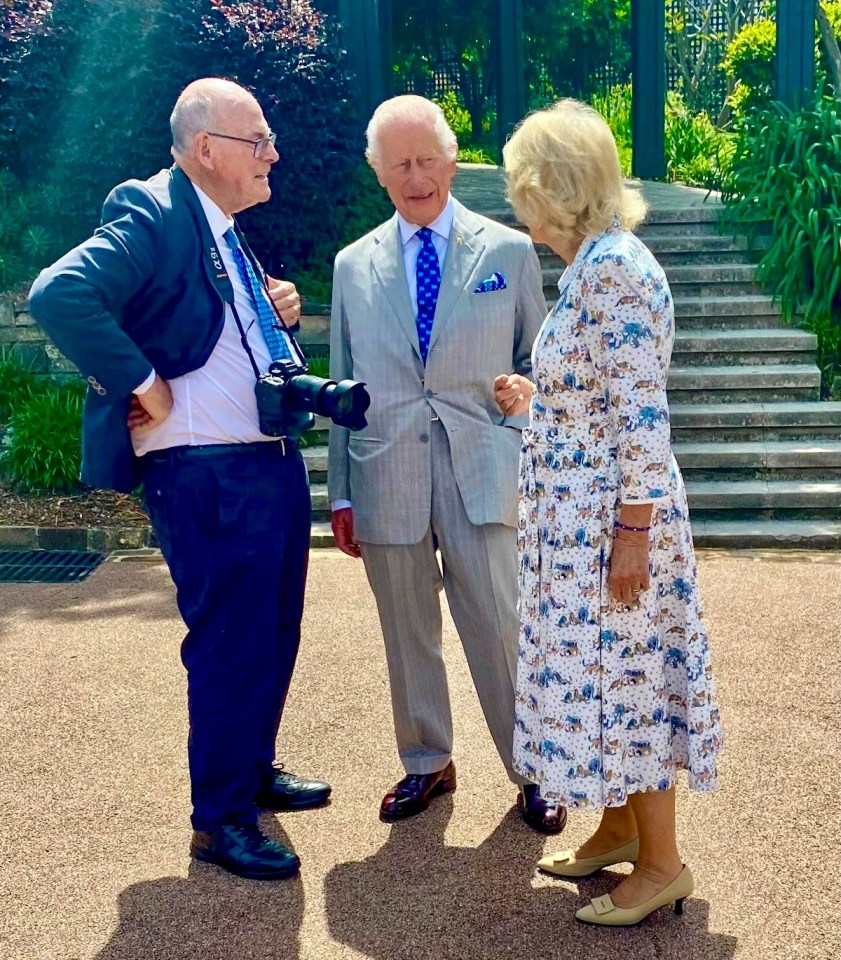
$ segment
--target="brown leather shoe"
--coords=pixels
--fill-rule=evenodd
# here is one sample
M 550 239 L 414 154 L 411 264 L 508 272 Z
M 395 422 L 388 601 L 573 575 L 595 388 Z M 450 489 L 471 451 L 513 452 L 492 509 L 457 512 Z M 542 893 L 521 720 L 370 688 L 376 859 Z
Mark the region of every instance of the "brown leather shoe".
M 524 821 L 533 829 L 544 834 L 558 834 L 563 831 L 567 820 L 567 812 L 565 807 L 551 804 L 541 797 L 538 786 L 534 784 L 527 784 L 522 786 L 517 799 L 517 805 L 520 810 Z
M 411 817 L 425 811 L 434 797 L 456 789 L 456 770 L 452 760 L 444 769 L 431 774 L 422 775 L 418 774 L 407 775 L 390 791 L 384 796 L 380 809 L 380 819 L 386 822 L 391 822 Z

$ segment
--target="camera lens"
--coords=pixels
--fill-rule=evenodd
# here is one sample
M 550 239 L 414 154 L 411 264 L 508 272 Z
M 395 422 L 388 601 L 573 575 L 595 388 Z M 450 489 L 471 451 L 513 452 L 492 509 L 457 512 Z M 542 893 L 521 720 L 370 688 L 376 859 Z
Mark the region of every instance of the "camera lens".
M 354 430 L 359 430 L 368 425 L 364 414 L 370 405 L 370 398 L 363 384 L 348 380 L 337 383 L 329 382 L 320 396 L 317 411 L 323 415 L 329 417 L 336 424 Z
M 338 382 L 327 380 L 310 375 L 298 375 L 290 378 L 287 384 L 287 391 L 292 404 L 296 408 L 309 410 L 330 419 L 338 425 L 353 430 L 359 430 L 368 425 L 364 415 L 370 405 L 370 398 L 365 388 L 365 384 L 349 380 Z

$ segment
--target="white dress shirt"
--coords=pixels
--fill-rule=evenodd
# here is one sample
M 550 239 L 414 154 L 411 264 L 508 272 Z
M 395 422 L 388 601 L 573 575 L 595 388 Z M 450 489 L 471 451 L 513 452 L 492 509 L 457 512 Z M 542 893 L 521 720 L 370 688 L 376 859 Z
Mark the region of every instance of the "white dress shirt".
M 240 335 L 230 304 L 225 304 L 223 330 L 206 363 L 199 369 L 168 381 L 173 397 L 173 408 L 167 419 L 157 426 L 131 431 L 134 453 L 139 456 L 152 451 L 178 446 L 267 441 L 275 439 L 260 433 L 254 388 L 255 375 L 240 339 Z M 243 282 L 224 235 L 234 222 L 200 188 L 193 184 L 234 291 L 234 301 L 256 363 L 261 373 L 268 370 L 271 359 L 250 294 Z M 134 391 L 140 395 L 150 386 L 154 378 L 150 377 Z
M 414 315 L 417 321 L 417 259 L 422 245 L 420 240 L 416 235 L 420 227 L 409 222 L 398 213 L 398 225 L 403 247 L 404 266 Z M 438 218 L 429 225 L 432 235 L 432 242 L 437 254 L 440 270 L 442 274 L 454 217 L 454 207 L 452 195 L 449 195 L 445 206 Z M 353 506 L 350 501 L 337 500 L 330 503 L 333 511 Z

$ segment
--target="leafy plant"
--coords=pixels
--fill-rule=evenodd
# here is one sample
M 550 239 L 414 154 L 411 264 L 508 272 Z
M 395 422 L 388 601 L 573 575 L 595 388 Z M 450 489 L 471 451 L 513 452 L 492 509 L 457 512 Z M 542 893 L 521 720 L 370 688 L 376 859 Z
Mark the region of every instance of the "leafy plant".
M 773 97 L 775 84 L 776 44 L 776 22 L 769 17 L 762 17 L 742 28 L 728 45 L 721 66 L 735 87 L 729 99 L 729 103 L 737 117 L 752 109 L 760 109 L 766 106 Z M 824 0 L 820 5 L 829 29 L 837 40 L 841 40 L 841 0 Z M 815 55 L 818 68 L 818 87 L 822 85 L 827 75 L 826 52 L 820 43 L 819 34 L 816 30 L 815 45 Z M 767 12 L 774 14 L 773 4 Z
M 632 164 L 632 88 L 631 84 L 615 84 L 605 92 L 594 94 L 589 101 L 591 105 L 607 122 L 616 140 L 623 176 L 630 176 Z
M 272 169 L 273 201 L 245 212 L 241 218 L 250 240 L 272 275 L 308 268 L 321 243 L 337 248 L 342 217 L 341 204 L 362 153 L 345 53 L 339 44 L 337 24 L 316 9 L 310 0 L 202 0 L 53 0 L 49 12 L 9 38 L 0 35 L 0 68 L 12 46 L 17 58 L 0 97 L 14 106 L 14 134 L 0 140 L 5 164 L 40 189 L 51 211 L 50 223 L 65 249 L 90 234 L 98 221 L 103 199 L 115 184 L 129 177 L 145 178 L 171 163 L 168 117 L 178 93 L 197 76 L 229 76 L 254 91 L 277 138 L 282 159 Z
M 3 456 L 4 465 L 9 471 L 13 480 L 25 490 L 62 491 L 77 487 L 81 454 L 81 417 L 85 385 L 79 382 L 50 388 L 32 394 L 14 411 L 9 422 L 10 439 Z
M 31 280 L 39 268 L 47 263 L 55 247 L 49 232 L 38 221 L 39 217 L 32 194 L 23 191 L 20 182 L 9 170 L 0 168 L 0 291 L 6 291 L 25 281 Z
M 498 165 L 498 160 L 488 149 L 480 147 L 464 147 L 458 149 L 457 160 L 460 162 L 476 164 L 494 165 Z
M 472 130 L 470 113 L 463 105 L 455 91 L 451 90 L 438 97 L 433 98 L 442 110 L 449 126 L 455 135 L 458 142 L 466 144 L 470 142 Z
M 692 114 L 706 110 L 714 119 L 716 126 L 722 125 L 728 115 L 725 99 L 733 82 L 725 84 L 719 69 L 721 58 L 728 45 L 745 25 L 755 20 L 763 11 L 763 6 L 754 0 L 666 0 L 666 60 L 676 79 L 677 86 Z
M 667 94 L 665 140 L 668 180 L 711 189 L 719 189 L 733 152 L 732 136 L 717 129 L 706 112 L 692 113 L 679 93 L 672 91 Z
M 3 350 L 0 354 L 0 424 L 5 424 L 13 413 L 34 393 L 41 389 L 41 381 L 21 360 L 18 355 L 10 350 Z
M 725 73 L 737 86 L 730 101 L 735 110 L 743 110 L 750 104 L 768 100 L 774 88 L 774 66 L 776 54 L 776 25 L 773 19 L 761 18 L 743 27 L 728 45 L 721 66 Z
M 336 252 L 353 242 L 392 216 L 394 211 L 387 194 L 379 184 L 373 171 L 366 162 L 358 164 L 346 194 L 336 208 L 339 219 L 339 239 L 335 240 L 329 236 L 321 236 L 305 270 L 289 274 L 307 301 L 319 304 L 329 303 L 331 297 L 332 267 Z
M 824 394 L 841 370 L 841 143 L 841 107 L 834 97 L 823 96 L 796 113 L 779 103 L 743 119 L 736 132 L 733 156 L 721 195 L 727 205 L 726 217 L 753 235 L 759 223 L 771 222 L 771 245 L 759 263 L 758 275 L 779 301 L 786 321 L 800 320 L 803 326 L 817 333 Z

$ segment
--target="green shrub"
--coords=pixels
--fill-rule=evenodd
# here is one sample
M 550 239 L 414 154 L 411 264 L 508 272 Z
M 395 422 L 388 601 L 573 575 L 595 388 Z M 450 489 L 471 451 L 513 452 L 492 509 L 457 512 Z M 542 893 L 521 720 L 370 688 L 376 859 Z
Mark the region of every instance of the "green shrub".
M 22 403 L 34 393 L 40 391 L 42 380 L 35 375 L 20 359 L 17 354 L 9 350 L 3 350 L 0 354 L 0 425 L 5 424 L 14 411 L 18 409 Z
M 632 88 L 630 84 L 616 84 L 603 93 L 594 94 L 590 100 L 590 104 L 607 122 L 616 140 L 623 176 L 630 176 L 632 167 Z
M 724 184 L 723 197 L 727 205 L 726 218 L 753 233 L 758 223 L 771 222 L 771 245 L 759 263 L 758 276 L 780 302 L 784 316 L 790 323 L 802 309 L 802 325 L 817 333 L 824 394 L 828 391 L 834 377 L 841 373 L 841 260 L 841 107 L 834 97 L 822 97 L 796 113 L 779 104 L 744 118 L 737 127 L 732 161 Z
M 490 165 L 498 165 L 497 159 L 490 150 L 482 147 L 469 147 L 460 147 L 457 154 L 457 161 L 466 163 Z
M 734 81 L 746 91 L 740 94 L 740 106 L 744 106 L 745 97 L 768 99 L 772 93 L 774 85 L 774 68 L 776 52 L 776 23 L 772 20 L 763 18 L 747 24 L 737 33 L 727 46 L 722 64 L 722 68 L 730 79 Z
M 86 386 L 82 382 L 52 387 L 31 394 L 14 411 L 9 421 L 8 444 L 3 455 L 3 461 L 13 480 L 23 489 L 58 492 L 78 487 L 81 452 L 81 415 Z
M 10 290 L 25 281 L 30 281 L 40 268 L 48 263 L 54 250 L 54 242 L 50 234 L 38 221 L 39 217 L 33 195 L 22 190 L 20 182 L 9 170 L 0 168 L 0 292 Z
M 736 86 L 728 101 L 736 116 L 743 115 L 747 110 L 764 108 L 775 96 L 776 24 L 773 19 L 762 18 L 744 26 L 728 44 L 721 67 L 730 79 L 736 82 Z M 825 0 L 821 5 L 825 12 L 836 39 L 841 40 L 841 0 Z M 825 51 L 816 30 L 815 52 L 818 69 L 818 86 L 822 85 L 826 77 Z
M 365 161 L 358 164 L 349 188 L 338 207 L 340 218 L 340 235 L 337 241 L 328 236 L 322 236 L 310 259 L 308 268 L 292 277 L 304 297 L 313 304 L 329 304 L 331 297 L 332 267 L 336 253 L 391 217 L 395 211 L 386 192 L 379 184 L 374 172 Z
M 243 226 L 267 268 L 277 276 L 307 268 L 321 243 L 338 247 L 343 199 L 362 152 L 344 51 L 339 47 L 337 26 L 313 7 L 312 0 L 155 0 L 55 0 L 44 22 L 18 39 L 26 47 L 25 64 L 11 76 L 6 93 L 15 106 L 15 135 L 2 145 L 8 150 L 8 165 L 43 191 L 53 212 L 52 224 L 64 249 L 87 236 L 97 224 L 104 197 L 115 184 L 129 177 L 145 178 L 171 163 L 168 118 L 178 92 L 197 76 L 229 76 L 254 91 L 277 137 L 281 159 L 272 170 L 273 200 L 242 215 Z M 11 41 L 0 36 L 0 62 Z
M 706 112 L 694 113 L 690 112 L 679 93 L 672 91 L 667 96 L 666 114 L 665 145 L 667 165 L 667 180 L 710 189 L 719 189 L 733 152 L 732 136 L 717 129 Z
M 469 144 L 472 136 L 472 127 L 470 113 L 464 106 L 455 91 L 450 90 L 440 97 L 432 98 L 440 106 L 450 127 L 459 143 Z

